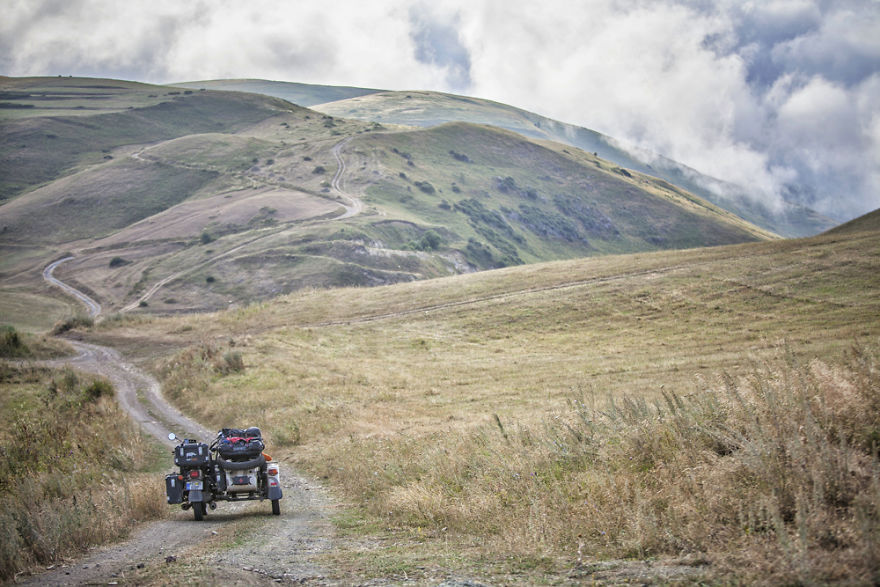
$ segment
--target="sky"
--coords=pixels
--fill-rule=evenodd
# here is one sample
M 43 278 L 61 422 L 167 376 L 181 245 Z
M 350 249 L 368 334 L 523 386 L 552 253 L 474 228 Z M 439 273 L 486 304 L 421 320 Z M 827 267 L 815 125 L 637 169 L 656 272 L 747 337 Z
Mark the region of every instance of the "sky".
M 0 75 L 67 75 L 105 77 L 160 83 L 228 78 L 250 78 L 399 90 L 437 90 L 491 99 L 605 133 L 627 144 L 672 158 L 710 176 L 744 186 L 748 194 L 775 209 L 783 199 L 804 203 L 837 220 L 846 220 L 880 207 L 880 0 L 441 0 L 404 2 L 400 0 L 0 0 Z

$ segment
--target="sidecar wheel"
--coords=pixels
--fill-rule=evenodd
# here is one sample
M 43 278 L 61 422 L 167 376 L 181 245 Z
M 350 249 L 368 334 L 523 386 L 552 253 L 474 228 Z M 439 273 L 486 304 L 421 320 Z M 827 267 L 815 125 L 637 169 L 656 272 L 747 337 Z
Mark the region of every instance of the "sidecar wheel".
M 195 521 L 202 521 L 205 513 L 205 504 L 201 502 L 195 502 L 192 507 Z
M 272 508 L 272 514 L 275 515 L 280 515 L 280 500 L 271 500 Z

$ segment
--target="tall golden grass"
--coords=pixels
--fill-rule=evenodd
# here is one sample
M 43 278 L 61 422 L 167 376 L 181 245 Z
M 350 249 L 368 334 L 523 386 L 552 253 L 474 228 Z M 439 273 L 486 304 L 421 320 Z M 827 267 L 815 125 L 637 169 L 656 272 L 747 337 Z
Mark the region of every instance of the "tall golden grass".
M 69 369 L 52 372 L 46 369 L 1 365 L 0 370 L 0 389 L 4 396 L 4 425 L 0 437 L 0 579 L 6 580 L 34 566 L 57 562 L 74 553 L 125 534 L 134 522 L 166 516 L 161 483 L 156 483 L 155 474 L 144 472 L 155 464 L 156 451 L 114 401 L 112 387 L 107 381 L 84 376 Z
M 310 465 L 379 517 L 391 523 L 432 528 L 447 535 L 478 535 L 506 552 L 602 558 L 644 557 L 698 553 L 712 560 L 718 573 L 771 582 L 850 581 L 869 583 L 880 580 L 880 463 L 876 457 L 880 428 L 880 374 L 877 351 L 855 346 L 845 361 L 834 365 L 820 361 L 800 362 L 789 353 L 755 366 L 749 376 L 736 379 L 726 376 L 684 395 L 667 391 L 659 401 L 647 402 L 642 394 L 608 399 L 590 389 L 574 392 L 567 408 L 538 426 L 493 418 L 493 423 L 470 434 L 353 442 L 336 446 Z

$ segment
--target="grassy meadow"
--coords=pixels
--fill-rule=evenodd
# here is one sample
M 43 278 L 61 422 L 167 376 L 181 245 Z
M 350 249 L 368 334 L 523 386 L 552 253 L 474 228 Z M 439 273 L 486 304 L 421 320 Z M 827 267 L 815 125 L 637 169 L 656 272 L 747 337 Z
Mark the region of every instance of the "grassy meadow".
M 166 396 L 210 427 L 259 424 L 267 435 L 272 454 L 322 479 L 348 506 L 337 522 L 343 539 L 333 561 L 357 576 L 400 574 L 415 578 L 439 567 L 455 567 L 523 583 L 561 575 L 588 580 L 601 560 L 675 560 L 706 576 L 775 582 L 877 581 L 880 558 L 880 471 L 875 450 L 880 433 L 878 367 L 880 332 L 880 234 L 875 231 L 830 234 L 808 239 L 555 262 L 383 287 L 307 290 L 223 313 L 165 318 L 116 318 L 94 328 L 92 337 L 125 350 L 160 375 Z M 394 543 L 394 548 L 365 548 L 359 543 Z

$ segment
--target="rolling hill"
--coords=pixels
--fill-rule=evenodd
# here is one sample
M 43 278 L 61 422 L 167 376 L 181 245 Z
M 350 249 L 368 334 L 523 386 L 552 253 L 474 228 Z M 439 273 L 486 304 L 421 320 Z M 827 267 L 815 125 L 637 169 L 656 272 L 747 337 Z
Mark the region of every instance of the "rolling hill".
M 702 247 L 773 238 L 773 234 L 662 180 L 620 167 L 591 153 L 551 141 L 532 139 L 494 126 L 454 123 L 423 129 L 402 128 L 321 114 L 276 98 L 251 93 L 163 87 L 112 81 L 69 78 L 4 79 L 0 137 L 3 204 L 0 208 L 0 268 L 6 300 L 35 288 L 42 265 L 71 250 L 76 257 L 58 270 L 111 309 L 131 308 L 160 312 L 214 309 L 246 301 L 267 299 L 299 288 L 386 284 L 547 260 L 673 248 Z
M 808 236 L 827 230 L 834 222 L 799 204 L 789 203 L 784 211 L 772 211 L 748 195 L 748 188 L 723 182 L 655 153 L 646 153 L 627 148 L 614 139 L 592 130 L 551 119 L 531 112 L 489 100 L 437 92 L 415 91 L 400 92 L 341 88 L 333 95 L 333 86 L 294 84 L 256 80 L 219 80 L 187 83 L 181 85 L 193 88 L 200 87 L 246 91 L 284 98 L 333 116 L 351 118 L 382 123 L 426 127 L 452 122 L 467 122 L 490 125 L 510 130 L 528 137 L 549 140 L 573 146 L 596 155 L 621 167 L 657 177 L 703 198 L 767 230 L 787 237 Z M 334 97 L 333 101 L 321 102 L 325 97 Z

